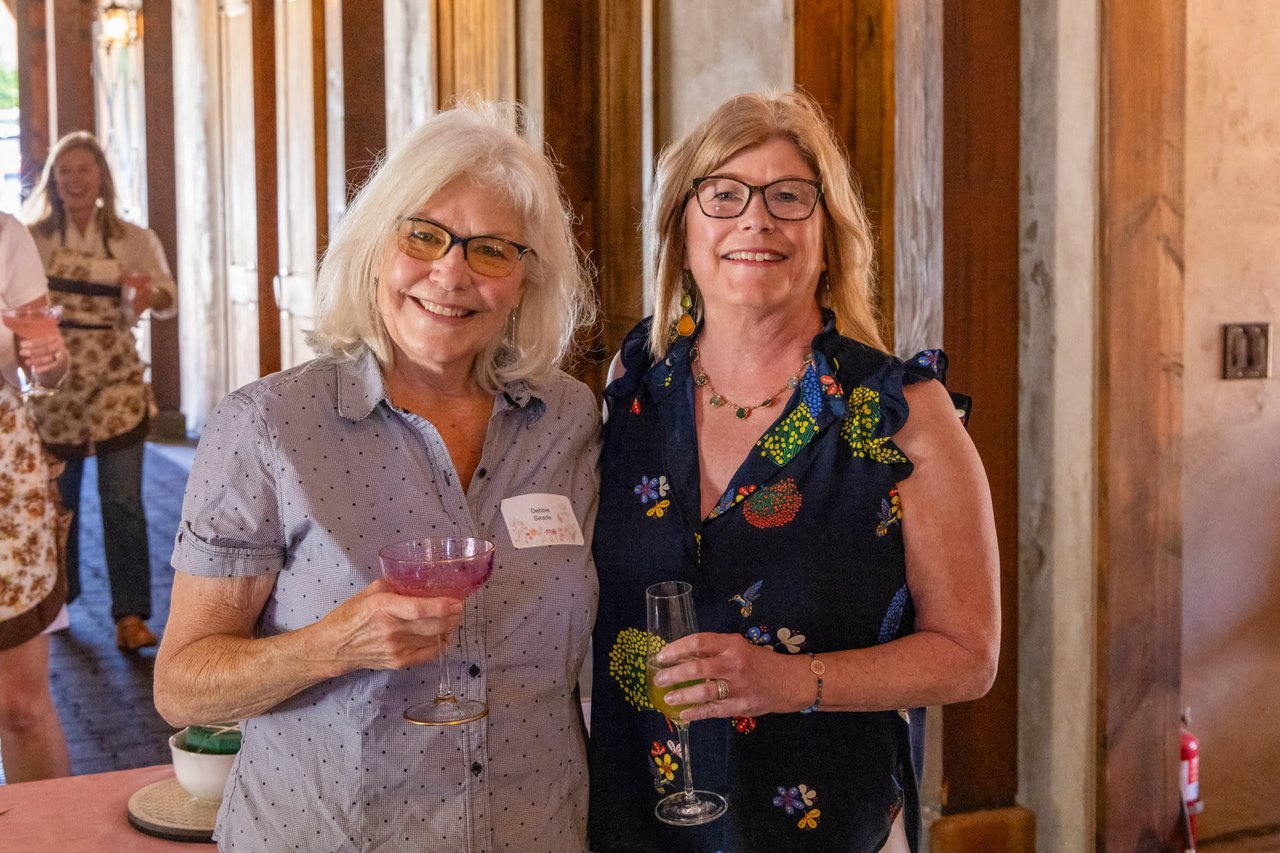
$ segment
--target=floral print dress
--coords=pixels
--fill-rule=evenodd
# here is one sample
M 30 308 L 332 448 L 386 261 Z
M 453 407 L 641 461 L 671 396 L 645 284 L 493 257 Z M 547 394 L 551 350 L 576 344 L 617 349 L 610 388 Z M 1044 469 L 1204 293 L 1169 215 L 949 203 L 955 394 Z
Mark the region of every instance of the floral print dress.
M 56 544 L 59 506 L 38 435 L 17 391 L 0 380 L 0 650 L 14 647 L 41 633 L 57 615 L 66 595 L 66 579 L 58 571 Z
M 825 311 L 823 331 L 813 341 L 813 357 L 788 405 L 756 445 L 707 519 L 700 517 L 699 477 L 689 352 L 694 336 L 675 341 L 664 360 L 654 363 L 647 349 L 648 319 L 630 333 L 621 350 L 625 373 L 604 391 L 608 410 L 601 461 L 602 487 L 594 550 L 601 591 L 595 634 L 591 742 L 591 837 L 593 850 L 710 853 L 748 851 L 877 851 L 886 841 L 893 821 L 905 807 L 914 850 L 916 797 L 905 714 L 824 712 L 699 721 L 690 727 L 695 785 L 727 796 L 728 814 L 701 827 L 668 827 L 654 817 L 655 802 L 682 787 L 683 761 L 676 731 L 650 703 L 645 691 L 644 589 L 661 580 L 683 580 L 692 583 L 701 631 L 736 633 L 781 655 L 820 653 L 882 644 L 912 632 L 914 612 L 905 573 L 902 525 L 907 522 L 895 487 L 913 468 L 892 440 L 908 416 L 902 385 L 941 377 L 946 358 L 934 350 L 906 363 L 836 334 L 833 315 Z
M 45 445 L 60 458 L 72 458 L 124 448 L 145 440 L 150 414 L 150 391 L 145 382 L 145 366 L 138 354 L 130 324 L 120 310 L 122 265 L 104 238 L 98 254 L 60 244 L 49 248 L 45 263 L 52 301 L 63 308 L 60 326 L 71 359 L 68 374 L 58 394 L 29 401 Z

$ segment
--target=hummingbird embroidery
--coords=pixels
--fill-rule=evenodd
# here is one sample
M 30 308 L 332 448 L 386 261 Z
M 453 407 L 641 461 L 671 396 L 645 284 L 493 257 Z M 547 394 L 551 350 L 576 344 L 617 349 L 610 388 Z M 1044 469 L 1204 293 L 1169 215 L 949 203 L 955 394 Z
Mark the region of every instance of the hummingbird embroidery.
M 738 604 L 742 618 L 746 618 L 750 616 L 753 610 L 753 602 L 759 598 L 763 580 L 760 580 L 751 585 L 743 594 L 731 596 L 730 602 Z

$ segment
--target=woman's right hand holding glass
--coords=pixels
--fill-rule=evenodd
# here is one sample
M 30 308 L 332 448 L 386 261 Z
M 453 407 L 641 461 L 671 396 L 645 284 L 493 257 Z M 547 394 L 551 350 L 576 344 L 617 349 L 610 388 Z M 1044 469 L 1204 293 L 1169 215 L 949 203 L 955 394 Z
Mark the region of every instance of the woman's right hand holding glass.
M 383 579 L 378 579 L 329 613 L 322 621 L 328 622 L 336 635 L 333 650 L 335 657 L 343 662 L 343 672 L 359 668 L 376 669 L 400 669 L 436 660 L 441 647 L 440 638 L 451 636 L 461 623 L 463 608 L 461 600 L 444 597 L 424 598 L 397 594 Z

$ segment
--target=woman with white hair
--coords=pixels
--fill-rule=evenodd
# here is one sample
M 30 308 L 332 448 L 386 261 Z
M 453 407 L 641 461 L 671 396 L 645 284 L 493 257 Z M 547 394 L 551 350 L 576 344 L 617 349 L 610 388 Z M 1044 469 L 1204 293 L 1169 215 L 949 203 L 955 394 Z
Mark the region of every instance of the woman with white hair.
M 594 618 L 597 588 L 589 550 L 596 502 L 597 407 L 589 390 L 557 368 L 594 310 L 589 279 L 573 243 L 571 220 L 549 161 L 516 134 L 513 109 L 483 103 L 439 113 L 409 135 L 378 169 L 349 208 L 321 265 L 314 345 L 319 358 L 250 384 L 225 398 L 207 422 L 190 477 L 172 562 L 178 572 L 155 674 L 156 707 L 174 726 L 242 719 L 243 739 L 214 834 L 223 850 L 583 850 L 586 832 L 585 744 L 576 681 Z M 479 537 L 496 542 L 497 556 L 489 584 L 465 600 L 399 596 L 380 578 L 378 550 L 391 543 L 427 536 Z M 488 717 L 459 725 L 413 727 L 401 716 L 406 706 L 431 697 L 442 637 L 459 695 L 488 702 Z M 521 537 L 516 505 L 522 496 L 563 500 L 581 537 Z

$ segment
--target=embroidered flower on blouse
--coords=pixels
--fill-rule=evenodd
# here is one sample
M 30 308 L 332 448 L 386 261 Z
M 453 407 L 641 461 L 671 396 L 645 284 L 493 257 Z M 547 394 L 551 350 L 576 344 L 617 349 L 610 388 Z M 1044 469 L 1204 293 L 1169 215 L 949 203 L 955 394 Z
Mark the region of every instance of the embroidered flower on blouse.
M 785 788 L 779 787 L 777 789 L 778 795 L 773 798 L 772 802 L 774 806 L 783 808 L 788 815 L 792 815 L 798 810 L 802 808 L 802 801 L 798 787 Z
M 806 811 L 796 825 L 801 829 L 815 829 L 818 824 L 818 820 L 821 814 L 820 810 L 816 808 Z
M 664 780 L 669 782 L 674 780 L 675 772 L 679 769 L 680 765 L 672 759 L 672 755 L 664 753 L 663 755 L 655 757 L 654 761 L 660 774 Z
M 746 638 L 755 645 L 770 645 L 772 642 L 772 636 L 767 630 L 767 626 L 753 626 L 746 630 Z
M 667 496 L 669 489 L 666 475 L 660 475 L 652 478 L 643 475 L 640 484 L 634 487 L 634 493 L 639 495 L 643 505 Z

